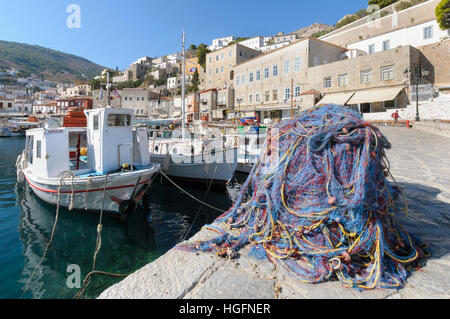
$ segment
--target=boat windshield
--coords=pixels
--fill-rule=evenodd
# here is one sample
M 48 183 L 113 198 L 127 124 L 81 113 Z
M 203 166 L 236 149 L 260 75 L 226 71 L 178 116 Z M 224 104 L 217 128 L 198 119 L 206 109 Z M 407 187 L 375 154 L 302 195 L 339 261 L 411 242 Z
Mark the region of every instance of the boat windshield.
M 108 126 L 113 127 L 125 127 L 130 126 L 131 122 L 131 115 L 127 114 L 109 114 L 107 120 L 107 122 Z

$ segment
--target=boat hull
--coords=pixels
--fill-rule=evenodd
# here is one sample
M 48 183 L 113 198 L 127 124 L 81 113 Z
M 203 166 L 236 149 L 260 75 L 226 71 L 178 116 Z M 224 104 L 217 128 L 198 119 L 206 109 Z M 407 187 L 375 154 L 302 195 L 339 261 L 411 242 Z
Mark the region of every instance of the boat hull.
M 150 156 L 151 162 L 161 164 L 163 172 L 170 177 L 182 181 L 194 183 L 198 185 L 205 185 L 226 186 L 233 176 L 237 166 L 236 155 L 237 150 L 233 150 L 235 156 L 229 156 L 234 159 L 232 161 L 214 162 L 208 163 L 209 161 L 202 160 L 201 156 L 196 156 L 190 161 L 192 157 L 187 157 L 183 162 L 179 161 L 174 162 L 170 155 L 152 154 Z
M 72 208 L 76 210 L 93 211 L 97 212 L 103 210 L 105 212 L 123 214 L 122 204 L 130 200 L 132 196 L 137 196 L 148 188 L 151 183 L 153 175 L 159 171 L 159 166 L 154 166 L 150 168 L 131 172 L 109 174 L 106 189 L 104 192 L 106 176 L 76 177 L 74 179 L 72 192 L 72 177 L 65 178 L 61 192 L 60 206 L 66 208 Z M 60 178 L 37 178 L 25 170 L 23 172 L 25 180 L 37 197 L 50 204 L 57 205 L 60 181 Z

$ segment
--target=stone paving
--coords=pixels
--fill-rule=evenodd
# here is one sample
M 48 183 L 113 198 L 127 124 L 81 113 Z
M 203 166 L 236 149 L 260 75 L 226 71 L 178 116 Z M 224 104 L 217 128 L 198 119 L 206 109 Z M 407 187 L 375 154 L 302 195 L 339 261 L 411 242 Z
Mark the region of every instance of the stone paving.
M 236 298 L 250 299 L 254 298 L 269 299 L 280 298 L 313 299 L 345 298 L 349 299 L 418 298 L 450 298 L 450 138 L 412 129 L 387 127 L 381 129 L 394 146 L 388 153 L 392 173 L 403 190 L 407 198 L 409 206 L 409 215 L 401 218 L 402 223 L 412 233 L 418 235 L 431 246 L 433 253 L 422 270 L 414 272 L 408 280 L 407 286 L 401 290 L 381 289 L 360 292 L 353 289 L 346 289 L 337 281 L 314 284 L 307 284 L 290 276 L 267 261 L 261 261 L 248 257 L 248 248 L 241 250 L 239 259 L 233 260 L 226 260 L 209 253 L 190 253 L 172 249 L 168 253 L 129 276 L 122 281 L 104 291 L 99 298 L 215 298 L 227 299 Z M 190 240 L 210 239 L 215 233 L 207 230 L 203 230 Z

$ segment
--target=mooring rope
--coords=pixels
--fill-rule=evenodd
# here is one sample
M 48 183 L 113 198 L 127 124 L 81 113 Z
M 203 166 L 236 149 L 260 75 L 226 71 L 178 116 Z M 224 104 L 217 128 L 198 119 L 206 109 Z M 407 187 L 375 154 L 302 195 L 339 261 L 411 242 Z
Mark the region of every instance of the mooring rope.
M 91 277 L 94 275 L 103 275 L 113 277 L 126 277 L 130 274 L 125 274 L 113 273 L 102 271 L 95 270 L 96 264 L 97 256 L 100 250 L 102 242 L 101 237 L 102 227 L 103 229 L 102 221 L 103 215 L 104 205 L 109 174 L 106 174 L 104 186 L 103 191 L 103 195 L 101 208 L 98 225 L 97 226 L 97 234 L 96 245 L 93 257 L 93 261 L 92 272 L 88 273 L 83 281 L 83 285 L 76 295 L 75 295 L 74 299 L 84 298 L 84 294 L 87 288 L 91 281 Z
M 161 170 L 160 171 L 161 175 L 163 176 L 177 188 L 191 198 L 200 203 L 214 210 L 218 211 L 222 213 L 223 213 L 227 212 L 223 210 L 215 207 L 197 198 L 186 191 L 178 185 L 171 179 Z
M 182 240 L 185 240 L 187 235 L 188 235 L 198 217 L 201 210 L 204 205 L 203 203 L 202 203 L 200 207 L 198 209 L 195 217 L 189 228 L 182 237 Z M 217 170 L 217 166 L 216 166 L 214 171 L 213 176 L 211 179 L 205 195 L 203 199 L 203 202 L 205 201 L 208 195 L 212 184 Z

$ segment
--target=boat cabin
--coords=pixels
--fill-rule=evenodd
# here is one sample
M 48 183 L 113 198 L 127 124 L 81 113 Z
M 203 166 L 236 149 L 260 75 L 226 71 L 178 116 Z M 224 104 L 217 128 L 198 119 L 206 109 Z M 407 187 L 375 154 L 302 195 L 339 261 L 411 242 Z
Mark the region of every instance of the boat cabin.
M 32 129 L 27 131 L 25 152 L 29 163 L 32 167 L 35 174 L 42 177 L 57 177 L 61 171 L 73 171 L 75 175 L 93 174 L 101 175 L 125 169 L 133 170 L 150 166 L 150 157 L 148 151 L 148 137 L 145 129 L 139 129 L 133 130 L 132 122 L 133 118 L 133 110 L 113 108 L 86 110 L 87 127 L 69 127 Z

